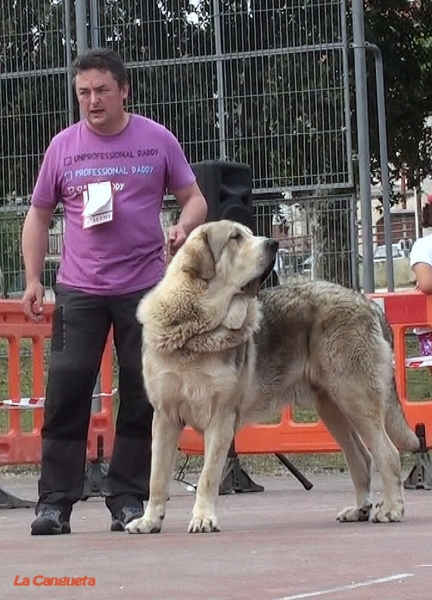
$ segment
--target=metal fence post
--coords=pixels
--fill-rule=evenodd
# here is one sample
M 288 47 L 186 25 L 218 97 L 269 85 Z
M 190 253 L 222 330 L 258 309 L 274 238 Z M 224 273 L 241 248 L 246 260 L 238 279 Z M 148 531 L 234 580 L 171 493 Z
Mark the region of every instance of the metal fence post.
M 88 48 L 87 23 L 86 12 L 86 0 L 75 0 L 76 33 L 77 48 L 77 52 L 81 53 Z
M 218 116 L 219 134 L 219 160 L 226 160 L 227 156 L 226 149 L 225 112 L 225 101 L 224 82 L 222 58 L 222 53 L 221 30 L 220 24 L 221 14 L 219 0 L 213 0 L 213 9 L 215 41 L 215 51 L 217 91 Z
M 66 66 L 67 70 L 67 101 L 69 117 L 69 125 L 72 125 L 74 121 L 73 98 L 73 92 L 71 79 L 72 59 L 72 54 L 71 49 L 72 45 L 71 32 L 71 12 L 70 0 L 65 0 L 65 29 L 64 33 L 65 37 Z
M 99 4 L 98 0 L 90 0 L 90 19 L 91 31 L 90 29 L 91 37 L 91 42 L 92 48 L 99 48 L 100 46 L 99 16 Z
M 364 19 L 363 0 L 353 0 L 352 4 L 353 18 L 353 29 L 355 69 L 355 90 L 357 114 L 358 154 L 361 211 L 364 277 L 363 287 L 365 292 L 369 293 L 375 291 L 373 256 L 372 225 L 371 193 L 370 161 L 368 108 L 364 27 Z
M 354 192 L 350 197 L 350 221 L 349 225 L 350 231 L 350 236 L 353 244 L 353 248 L 358 248 L 358 239 L 357 222 L 356 213 L 357 201 L 357 197 Z M 360 289 L 360 282 L 358 265 L 357 258 L 357 252 L 352 249 L 350 253 L 350 268 L 352 276 L 352 284 L 353 288 L 357 290 Z
M 387 288 L 389 292 L 393 292 L 395 288 L 394 280 L 392 242 L 389 182 L 388 152 L 387 147 L 386 116 L 385 105 L 384 82 L 383 63 L 381 51 L 377 46 L 366 42 L 365 47 L 373 52 L 375 60 L 377 95 L 378 123 L 379 135 L 381 177 L 383 208 L 384 228 L 386 252 L 386 262 Z

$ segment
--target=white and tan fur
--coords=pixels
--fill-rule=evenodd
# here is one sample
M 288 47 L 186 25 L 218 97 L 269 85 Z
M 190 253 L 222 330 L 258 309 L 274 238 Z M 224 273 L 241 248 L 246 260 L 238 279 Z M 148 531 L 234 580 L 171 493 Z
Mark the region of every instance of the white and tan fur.
M 143 326 L 143 375 L 149 398 L 154 407 L 152 460 L 149 501 L 144 516 L 126 526 L 130 533 L 160 532 L 163 521 L 180 433 L 185 423 L 204 433 L 205 457 L 189 528 L 190 532 L 219 531 L 216 508 L 220 480 L 231 441 L 240 425 L 294 402 L 312 402 L 321 418 L 344 452 L 355 488 L 356 504 L 341 511 L 338 516 L 339 521 L 359 521 L 372 519 L 378 522 L 400 521 L 405 510 L 398 448 L 415 451 L 419 445 L 417 437 L 407 426 L 394 385 L 390 331 L 378 307 L 356 292 L 331 283 L 313 282 L 275 288 L 256 295 L 260 283 L 273 263 L 277 245 L 273 240 L 254 236 L 245 226 L 229 221 L 220 221 L 197 227 L 173 259 L 162 282 L 141 301 L 137 315 Z M 371 468 L 372 456 L 383 480 L 383 498 L 374 511 L 371 496 Z

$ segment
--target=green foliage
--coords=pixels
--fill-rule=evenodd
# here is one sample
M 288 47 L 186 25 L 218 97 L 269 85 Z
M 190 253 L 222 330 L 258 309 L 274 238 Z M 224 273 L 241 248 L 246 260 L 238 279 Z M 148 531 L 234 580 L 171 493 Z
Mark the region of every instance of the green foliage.
M 432 126 L 425 121 L 432 113 L 432 2 L 426 0 L 415 2 L 408 0 L 370 0 L 365 3 L 366 40 L 377 45 L 380 49 L 383 57 L 389 160 L 392 166 L 391 172 L 393 179 L 398 179 L 402 173 L 406 175 L 409 188 L 420 184 L 426 176 L 432 176 Z M 374 64 L 371 55 L 368 63 L 369 79 L 369 103 L 371 111 L 371 135 L 372 173 L 379 180 L 379 153 Z

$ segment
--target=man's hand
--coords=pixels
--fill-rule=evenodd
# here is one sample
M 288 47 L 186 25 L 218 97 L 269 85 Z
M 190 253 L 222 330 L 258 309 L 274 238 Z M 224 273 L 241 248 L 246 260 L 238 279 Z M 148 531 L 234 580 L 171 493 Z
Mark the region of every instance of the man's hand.
M 40 282 L 33 282 L 35 283 L 28 284 L 24 293 L 22 301 L 23 309 L 25 314 L 30 318 L 35 321 L 41 321 L 43 316 L 43 306 L 44 288 Z
M 207 215 L 208 209 L 207 203 L 196 181 L 181 189 L 174 190 L 173 192 L 182 210 L 180 215 L 179 222 L 170 228 L 168 234 L 168 244 L 170 254 L 174 255 L 178 250 L 182 246 L 193 229 L 204 222 Z
M 183 245 L 187 238 L 187 235 L 183 227 L 180 223 L 170 227 L 168 234 L 168 239 L 169 251 L 173 256 L 182 245 Z

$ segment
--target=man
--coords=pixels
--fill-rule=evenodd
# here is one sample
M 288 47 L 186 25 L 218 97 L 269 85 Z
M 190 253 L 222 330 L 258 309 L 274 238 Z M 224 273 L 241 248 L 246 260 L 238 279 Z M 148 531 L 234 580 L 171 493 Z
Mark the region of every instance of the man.
M 70 516 L 73 505 L 81 497 L 85 472 L 86 446 L 93 391 L 111 325 L 119 366 L 119 391 L 120 401 L 113 452 L 107 477 L 108 493 L 106 504 L 112 515 L 111 531 L 123 531 L 127 522 L 143 515 L 143 501 L 148 498 L 151 444 L 152 408 L 145 395 L 141 370 L 141 330 L 135 315 L 137 305 L 143 295 L 161 279 L 164 271 L 164 236 L 160 220 L 163 197 L 167 189 L 174 194 L 182 209 L 179 222 L 169 229 L 169 246 L 173 253 L 182 245 L 193 228 L 205 220 L 207 205 L 178 141 L 166 128 L 149 119 L 127 112 L 124 107 L 129 91 L 126 69 L 118 54 L 108 49 L 95 49 L 78 56 L 73 65 L 74 85 L 83 119 L 55 136 L 47 149 L 32 196 L 32 202 L 24 224 L 22 242 L 27 284 L 23 300 L 25 314 L 37 321 L 42 316 L 44 291 L 40 281 L 47 247 L 48 230 L 57 202 L 64 204 L 65 230 L 61 263 L 58 274 L 42 439 L 42 461 L 36 517 L 30 529 L 33 535 L 70 533 Z

